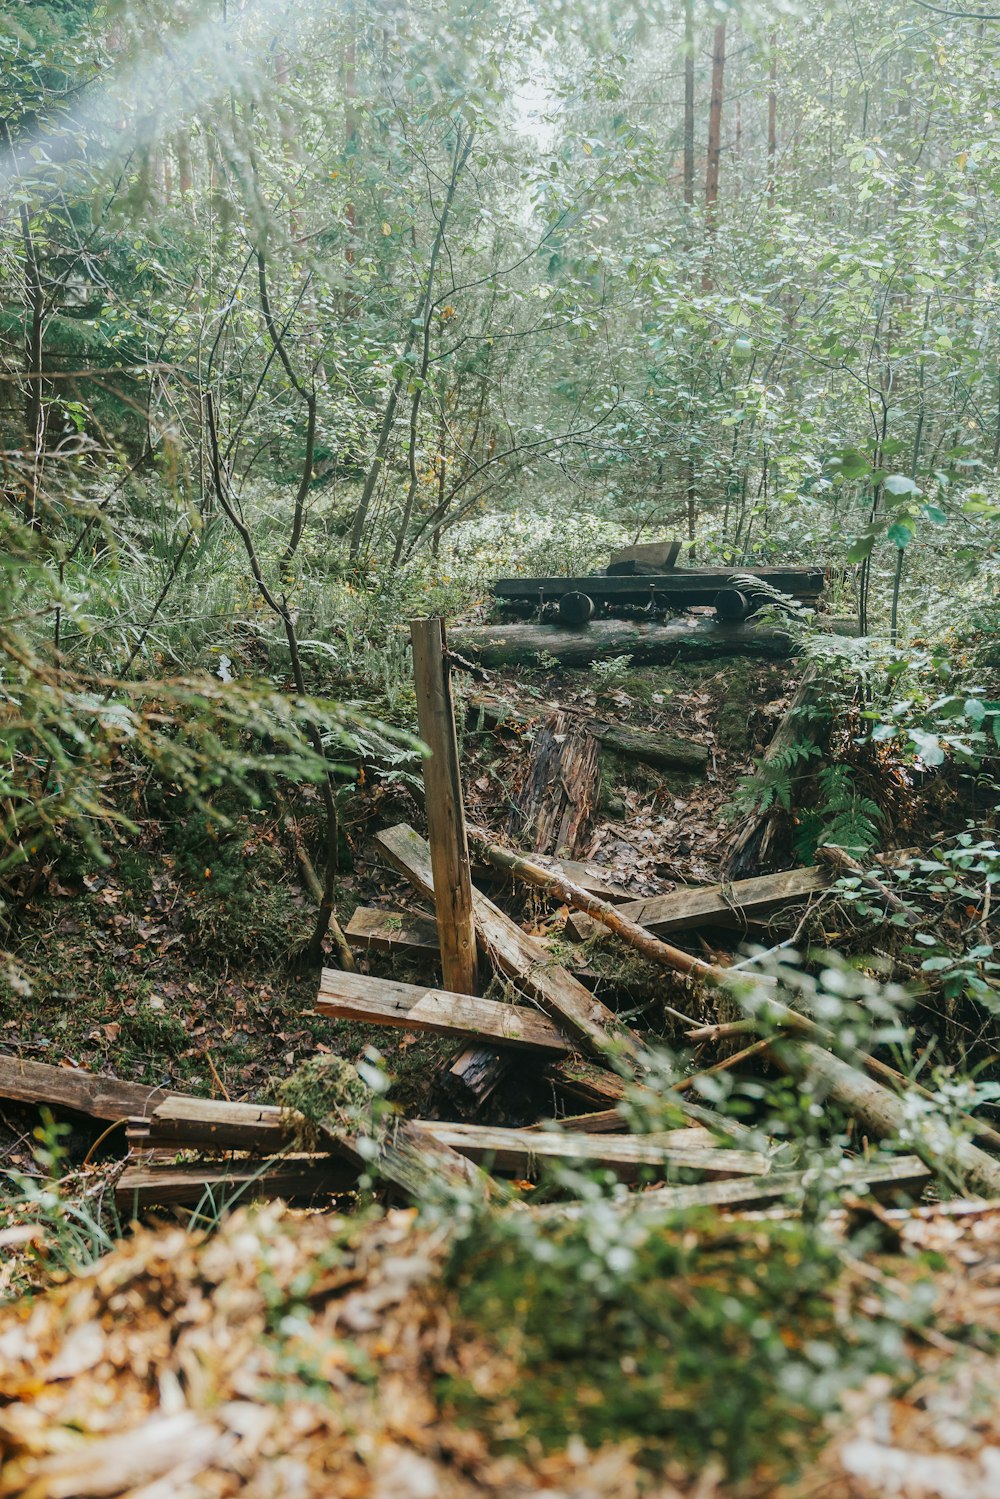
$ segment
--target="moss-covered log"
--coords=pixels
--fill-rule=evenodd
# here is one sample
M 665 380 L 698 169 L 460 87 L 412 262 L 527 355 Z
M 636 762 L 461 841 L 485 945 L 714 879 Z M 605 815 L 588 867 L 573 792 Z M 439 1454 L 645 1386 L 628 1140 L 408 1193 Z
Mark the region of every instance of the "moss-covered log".
M 751 624 L 724 625 L 704 617 L 679 617 L 661 625 L 613 619 L 596 621 L 577 630 L 529 623 L 502 624 L 457 628 L 448 632 L 451 651 L 493 667 L 538 664 L 539 659 L 552 658 L 565 666 L 586 666 L 597 660 L 629 654 L 636 665 L 663 664 L 678 658 L 707 658 L 737 655 L 778 658 L 787 657 L 791 651 L 791 638 L 780 628 Z

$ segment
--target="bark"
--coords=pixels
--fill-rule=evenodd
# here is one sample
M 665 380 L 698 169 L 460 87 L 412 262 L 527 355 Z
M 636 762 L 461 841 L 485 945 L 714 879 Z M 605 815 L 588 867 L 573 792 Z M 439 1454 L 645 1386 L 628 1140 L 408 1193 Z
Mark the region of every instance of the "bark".
M 781 659 L 791 654 L 792 642 L 788 634 L 779 628 L 748 623 L 728 626 L 700 617 L 680 617 L 663 624 L 649 624 L 620 620 L 598 620 L 580 631 L 526 623 L 503 624 L 458 628 L 449 633 L 450 646 L 457 654 L 475 659 L 484 666 L 536 665 L 540 655 L 552 657 L 565 666 L 586 666 L 602 658 L 628 654 L 635 665 L 671 663 L 675 659 L 693 659 L 743 655 Z
M 531 768 L 509 820 L 509 831 L 513 837 L 529 843 L 535 852 L 572 858 L 592 812 L 598 783 L 597 741 L 584 725 L 560 710 L 551 713 L 536 735 Z

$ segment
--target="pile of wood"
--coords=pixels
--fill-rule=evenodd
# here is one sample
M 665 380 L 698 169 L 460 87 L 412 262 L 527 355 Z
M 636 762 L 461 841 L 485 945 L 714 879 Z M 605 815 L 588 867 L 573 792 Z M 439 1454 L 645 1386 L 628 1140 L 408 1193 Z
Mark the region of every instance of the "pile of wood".
M 709 926 L 745 934 L 762 921 L 826 896 L 845 873 L 865 884 L 868 898 L 902 922 L 911 915 L 883 880 L 832 849 L 813 867 L 634 900 L 599 867 L 552 854 L 569 846 L 599 746 L 689 771 L 704 767 L 707 750 L 667 736 L 637 733 L 550 705 L 527 712 L 482 695 L 470 707 L 500 729 L 542 723 L 542 748 L 507 831 L 531 852 L 525 856 L 466 826 L 446 641 L 440 619 L 413 621 L 414 665 L 421 736 L 433 752 L 424 762 L 427 839 L 405 823 L 378 832 L 373 841 L 381 860 L 404 878 L 428 914 L 359 908 L 345 929 L 356 953 L 402 955 L 443 975 L 439 986 L 326 968 L 315 1008 L 325 1018 L 453 1038 L 456 1047 L 439 1091 L 447 1117 L 385 1121 L 340 1111 L 309 1121 L 273 1105 L 201 1099 L 11 1058 L 0 1058 L 0 1098 L 51 1105 L 123 1130 L 129 1153 L 114 1190 L 119 1211 L 130 1216 L 148 1207 L 265 1194 L 310 1198 L 355 1192 L 362 1177 L 393 1197 L 417 1201 L 447 1182 L 509 1200 L 522 1185 L 569 1161 L 641 1186 L 641 1202 L 661 1206 L 703 1204 L 740 1208 L 803 1200 L 811 1178 L 744 1126 L 691 1100 L 699 1079 L 757 1057 L 793 1076 L 807 1076 L 854 1118 L 865 1142 L 900 1137 L 912 1084 L 868 1056 L 848 1064 L 821 1023 L 782 1004 L 762 979 L 746 1003 L 745 972 L 672 945 L 667 939 Z M 587 956 L 559 961 L 545 940 L 524 930 L 488 893 L 496 884 L 522 886 L 569 913 L 564 934 L 579 941 L 610 931 L 647 962 L 684 978 L 658 1012 L 697 1053 L 700 1070 L 651 1087 L 648 1039 L 598 998 Z M 917 1155 L 894 1159 L 874 1152 L 842 1162 L 843 1188 L 912 1197 L 935 1174 L 986 1195 L 1000 1196 L 999 1133 L 970 1120 L 972 1135 L 924 1131 Z M 502 1099 L 506 1081 L 544 1086 L 549 1112 L 513 1126 L 478 1122 L 488 1101 Z M 642 1116 L 674 1124 L 635 1134 L 627 1125 Z

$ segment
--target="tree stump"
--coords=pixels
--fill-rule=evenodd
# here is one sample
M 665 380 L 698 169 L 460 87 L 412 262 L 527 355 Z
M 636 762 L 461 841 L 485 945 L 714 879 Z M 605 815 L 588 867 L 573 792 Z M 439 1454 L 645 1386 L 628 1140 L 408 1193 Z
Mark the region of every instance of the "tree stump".
M 546 720 L 536 734 L 532 765 L 509 821 L 509 832 L 514 839 L 537 853 L 573 857 L 593 808 L 598 778 L 598 746 L 595 737 L 571 715 L 557 709 Z

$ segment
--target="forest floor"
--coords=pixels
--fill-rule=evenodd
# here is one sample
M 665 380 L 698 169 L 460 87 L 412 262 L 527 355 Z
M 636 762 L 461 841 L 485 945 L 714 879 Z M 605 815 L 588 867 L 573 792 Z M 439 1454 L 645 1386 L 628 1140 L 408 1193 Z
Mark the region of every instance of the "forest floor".
M 238 1211 L 206 1233 L 186 1210 L 160 1228 L 136 1228 L 81 1277 L 67 1277 L 30 1220 L 0 1228 L 8 1261 L 0 1292 L 28 1283 L 41 1293 L 0 1308 L 1 1495 L 122 1494 L 157 1496 L 331 1494 L 389 1499 L 523 1499 L 543 1491 L 573 1499 L 914 1496 L 989 1499 L 997 1492 L 1000 1419 L 995 1393 L 1000 1267 L 1000 1210 L 928 1208 L 904 1214 L 858 1204 L 814 1222 L 775 1212 L 644 1226 L 604 1210 L 553 1227 L 525 1212 L 503 1218 L 404 1212 L 346 1217 L 276 1206 Z M 376 1038 L 401 1111 L 433 1119 L 449 1108 L 437 1085 L 455 1042 L 315 1017 L 316 978 L 293 962 L 314 916 L 277 808 L 232 809 L 228 828 L 181 800 L 131 786 L 140 837 L 115 844 L 106 868 L 67 848 L 28 908 L 3 984 L 2 1052 L 210 1097 L 265 1102 L 306 1057 L 333 1052 L 356 1062 Z M 614 722 L 689 737 L 710 751 L 704 774 L 657 770 L 602 754 L 599 796 L 579 855 L 639 896 L 720 879 L 734 791 L 769 741 L 796 684 L 787 667 L 741 661 L 634 671 L 609 682 L 589 672 L 513 672 L 489 689 L 521 704 L 557 702 Z M 411 890 L 373 854 L 371 832 L 402 820 L 423 825 L 419 799 L 404 778 L 372 772 L 345 793 L 341 921 L 359 905 L 417 911 Z M 460 742 L 468 819 L 502 836 L 530 758 L 522 729 L 487 730 L 469 713 Z M 601 993 L 636 1014 L 684 985 L 608 943 L 585 948 Z M 546 1112 L 546 1091 L 528 1065 L 482 1112 L 484 1122 L 527 1124 Z M 9 1103 L 0 1108 L 2 1165 L 37 1172 L 37 1114 Z M 959 816 L 947 783 L 943 798 L 913 796 L 900 826 L 917 841 Z M 365 954 L 365 971 L 435 984 L 433 959 Z M 511 904 L 531 932 L 558 940 L 565 914 L 521 894 Z M 848 909 L 828 899 L 815 934 L 824 942 L 859 936 Z M 292 808 L 310 848 L 320 848 L 318 809 L 307 793 Z M 68 1166 L 80 1167 L 99 1131 L 78 1125 L 68 1141 Z M 708 932 L 683 939 L 700 955 L 739 938 Z M 96 1154 L 110 1172 L 122 1150 L 113 1133 Z

